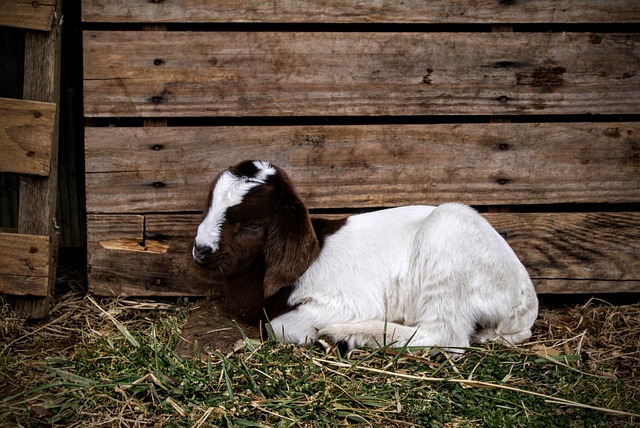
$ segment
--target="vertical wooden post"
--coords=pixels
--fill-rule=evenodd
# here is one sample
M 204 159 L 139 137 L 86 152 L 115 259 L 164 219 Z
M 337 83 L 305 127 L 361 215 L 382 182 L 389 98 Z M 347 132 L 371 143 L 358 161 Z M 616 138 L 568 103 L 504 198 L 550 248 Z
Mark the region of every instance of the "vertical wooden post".
M 48 235 L 51 239 L 49 255 L 50 264 L 48 296 L 36 298 L 32 297 L 16 298 L 15 303 L 16 314 L 20 317 L 39 318 L 46 316 L 52 303 L 55 283 L 57 248 L 57 230 L 55 222 L 57 187 L 57 175 L 59 106 L 56 111 L 51 153 L 51 165 L 49 177 L 21 176 L 19 194 L 18 234 Z M 25 38 L 25 71 L 23 93 L 23 99 L 30 100 L 52 102 L 59 105 L 60 85 L 61 0 L 57 0 L 54 22 L 50 32 L 28 31 Z

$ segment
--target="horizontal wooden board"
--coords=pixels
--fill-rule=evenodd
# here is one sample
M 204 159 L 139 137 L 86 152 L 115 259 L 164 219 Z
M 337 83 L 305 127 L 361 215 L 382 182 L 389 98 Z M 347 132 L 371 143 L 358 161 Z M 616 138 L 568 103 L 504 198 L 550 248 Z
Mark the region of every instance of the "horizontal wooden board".
M 0 3 L 0 25 L 35 30 L 50 31 L 52 27 L 53 19 L 57 1 L 55 0 L 49 0 L 45 2 L 39 1 L 11 0 L 2 0 Z
M 565 114 L 636 114 L 640 109 L 640 33 L 432 33 L 340 32 L 250 32 L 84 31 L 84 83 L 85 115 L 91 117 L 307 116 L 366 115 L 498 115 Z
M 174 215 L 170 216 L 110 215 L 88 215 L 88 261 L 89 287 L 92 292 L 107 296 L 206 296 L 221 295 L 220 279 L 210 272 L 197 266 L 191 259 L 190 248 L 193 238 L 192 233 L 200 220 L 199 216 Z M 128 242 L 129 247 L 114 248 L 114 242 Z M 158 251 L 159 245 L 164 250 Z
M 91 213 L 176 212 L 200 211 L 204 207 L 210 182 L 219 171 L 244 159 L 265 159 L 283 168 L 291 178 L 304 201 L 312 208 L 356 208 L 438 203 L 455 200 L 474 205 L 486 205 L 587 202 L 640 202 L 640 123 L 495 124 L 366 125 L 358 126 L 101 128 L 86 128 L 86 164 L 87 210 Z
M 0 171 L 31 175 L 48 176 L 51 164 L 51 152 L 57 104 L 33 101 L 0 98 L 0 138 Z
M 27 295 L 36 296 L 47 296 L 50 265 L 50 238 L 46 236 L 5 233 L 0 233 L 0 294 L 7 294 L 23 296 Z
M 428 2 L 416 0 L 373 2 L 348 0 L 277 0 L 248 2 L 240 0 L 178 0 L 169 2 L 141 0 L 82 0 L 82 18 L 84 22 L 202 22 L 253 22 L 348 23 L 489 23 L 595 23 L 640 22 L 640 4 L 632 0 L 542 0 L 534 2 L 479 1 L 464 0 L 433 0 Z
M 485 215 L 495 228 L 502 234 L 522 260 L 533 278 L 540 280 L 547 279 L 565 279 L 623 281 L 640 281 L 640 213 L 634 212 L 611 213 L 597 212 L 593 213 L 493 213 Z
M 573 293 L 640 292 L 640 213 L 626 212 L 622 213 L 492 213 L 485 216 L 507 240 L 521 259 L 532 277 L 539 293 Z M 102 295 L 175 296 L 187 295 L 194 296 L 220 293 L 219 279 L 197 266 L 191 258 L 190 250 L 201 216 L 177 214 L 140 216 L 126 215 L 90 215 L 88 221 L 90 290 Z M 164 252 L 152 252 L 109 250 L 101 246 L 99 242 L 124 238 L 141 240 L 144 226 L 148 239 L 161 242 L 169 249 Z
M 625 293 L 640 293 L 640 281 L 636 280 L 613 281 L 601 280 L 577 280 L 566 278 L 564 279 L 533 279 L 534 286 L 538 294 L 551 294 L 555 295 L 564 294 L 585 294 L 589 295 L 600 294 Z M 630 303 L 638 301 L 631 299 Z

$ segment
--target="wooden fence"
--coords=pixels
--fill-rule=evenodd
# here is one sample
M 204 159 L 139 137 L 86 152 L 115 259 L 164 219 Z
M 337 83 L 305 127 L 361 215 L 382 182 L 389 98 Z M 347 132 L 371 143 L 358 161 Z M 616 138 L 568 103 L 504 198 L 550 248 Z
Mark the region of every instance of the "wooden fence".
M 0 25 L 26 29 L 24 33 L 24 82 L 21 99 L 0 98 L 0 172 L 5 173 L 19 174 L 17 195 L 19 200 L 17 227 L 0 227 L 0 293 L 16 296 L 15 306 L 18 317 L 40 318 L 48 313 L 54 289 L 56 267 L 57 235 L 55 227 L 56 196 L 60 66 L 60 2 L 50 2 L 45 4 L 8 0 L 0 3 Z M 11 193 L 15 190 L 2 187 L 1 192 Z
M 534 2 L 409 1 L 401 2 L 309 1 L 278 0 L 257 2 L 188 0 L 167 2 L 83 0 L 84 80 L 89 269 L 91 290 L 101 294 L 151 296 L 218 294 L 215 279 L 191 261 L 189 250 L 205 202 L 208 184 L 218 171 L 243 159 L 263 158 L 285 168 L 313 213 L 333 215 L 407 204 L 435 204 L 453 200 L 475 205 L 508 240 L 528 268 L 539 293 L 640 292 L 640 32 L 640 3 L 632 1 L 559 0 Z

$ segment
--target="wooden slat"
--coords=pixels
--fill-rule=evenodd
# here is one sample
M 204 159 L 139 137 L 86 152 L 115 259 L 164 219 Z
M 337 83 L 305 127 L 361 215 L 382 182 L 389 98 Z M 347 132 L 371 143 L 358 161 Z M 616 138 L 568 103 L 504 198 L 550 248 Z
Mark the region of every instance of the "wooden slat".
M 566 278 L 568 279 L 533 279 L 534 286 L 538 294 L 551 294 L 555 295 L 564 294 L 585 294 L 589 295 L 600 294 L 627 293 L 640 293 L 640 281 L 636 280 L 624 281 L 590 280 L 577 280 Z M 636 302 L 632 298 L 629 303 Z
M 640 292 L 640 213 L 627 212 L 623 213 L 499 213 L 485 214 L 488 219 L 512 246 L 530 273 L 539 293 L 577 293 Z M 113 295 L 187 295 L 194 296 L 219 292 L 219 280 L 207 271 L 196 266 L 190 255 L 190 248 L 200 220 L 200 215 L 146 215 L 146 231 L 150 240 L 163 242 L 168 247 L 167 251 L 142 251 L 109 250 L 101 246 L 100 242 L 122 239 L 137 240 L 142 238 L 143 217 L 128 215 L 89 215 L 90 289 L 98 294 Z
M 631 114 L 640 112 L 640 34 L 535 33 L 405 33 L 333 32 L 329 33 L 267 32 L 121 32 L 85 31 L 84 36 L 84 79 L 85 115 L 95 117 L 240 116 L 427 115 Z
M 48 314 L 53 298 L 55 283 L 55 266 L 57 255 L 58 236 L 55 226 L 57 192 L 58 128 L 59 109 L 56 109 L 51 147 L 51 163 L 48 177 L 21 176 L 19 194 L 18 233 L 49 236 L 51 243 L 48 256 L 51 267 L 49 274 L 47 295 L 43 298 L 16 299 L 15 304 L 16 313 L 19 317 L 42 318 Z M 27 31 L 25 38 L 24 74 L 23 99 L 59 104 L 60 94 L 60 57 L 61 29 L 60 25 L 53 25 L 51 32 Z M 61 17 L 61 3 L 57 1 L 54 16 Z
M 49 254 L 50 250 L 50 238 L 46 236 L 0 233 L 0 294 L 40 296 L 47 296 L 48 290 L 48 281 L 50 270 Z
M 387 1 L 381 2 L 346 0 L 278 0 L 248 2 L 241 0 L 177 0 L 173 1 L 123 0 L 82 0 L 83 22 L 265 22 L 346 23 L 482 23 L 488 24 L 501 23 L 595 23 L 640 22 L 640 5 L 634 0 L 541 0 L 534 2 L 478 1 L 464 0 L 434 0 L 426 2 L 421 0 Z
M 312 208 L 376 207 L 412 204 L 433 204 L 455 200 L 477 205 L 589 202 L 640 202 L 640 124 L 635 123 L 497 124 L 255 127 L 86 128 L 87 211 L 92 213 L 200 211 L 203 207 L 210 182 L 219 171 L 244 159 L 265 159 L 283 168 L 290 176 L 304 200 Z
M 42 176 L 48 176 L 50 168 L 53 133 L 55 127 L 56 103 L 50 103 L 0 98 L 0 115 L 3 119 L 0 123 L 0 171 Z
M 56 8 L 56 0 L 38 1 L 14 0 L 2 0 L 0 3 L 0 25 L 5 26 L 22 28 L 34 30 L 50 31 L 52 27 L 54 15 Z
M 531 276 L 537 279 L 570 279 L 575 280 L 640 281 L 640 213 L 632 212 L 613 213 L 597 212 L 595 213 L 497 213 L 485 214 L 488 219 L 510 244 L 528 269 Z
M 91 291 L 101 295 L 154 296 L 206 296 L 221 295 L 220 280 L 214 274 L 197 266 L 191 259 L 190 248 L 193 238 L 192 233 L 200 220 L 199 216 L 174 215 L 170 216 L 108 215 L 88 215 L 89 286 Z

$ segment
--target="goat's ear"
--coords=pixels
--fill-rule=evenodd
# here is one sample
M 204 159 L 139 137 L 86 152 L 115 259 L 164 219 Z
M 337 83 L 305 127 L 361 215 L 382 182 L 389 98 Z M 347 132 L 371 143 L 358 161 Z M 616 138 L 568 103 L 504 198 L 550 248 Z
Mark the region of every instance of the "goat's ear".
M 319 250 L 319 245 L 309 217 L 307 208 L 296 194 L 286 177 L 282 174 L 281 179 L 280 199 L 274 216 L 268 226 L 265 253 L 266 270 L 263 288 L 265 299 L 270 297 L 283 287 L 291 285 L 306 271 L 318 254 Z

